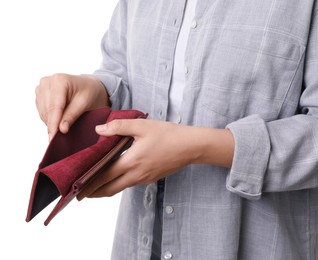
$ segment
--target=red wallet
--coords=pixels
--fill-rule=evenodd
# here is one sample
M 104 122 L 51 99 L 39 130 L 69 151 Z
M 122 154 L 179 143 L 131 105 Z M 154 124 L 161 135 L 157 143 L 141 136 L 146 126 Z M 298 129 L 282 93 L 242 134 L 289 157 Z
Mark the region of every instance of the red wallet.
M 30 196 L 26 220 L 28 222 L 32 219 L 53 201 L 61 196 L 61 198 L 53 209 L 44 223 L 46 225 L 75 197 L 100 171 L 112 163 L 116 159 L 130 146 L 133 140 L 133 137 L 117 136 L 106 137 L 98 135 L 95 131 L 95 126 L 109 122 L 115 119 L 125 119 L 146 118 L 147 115 L 137 110 L 112 110 L 108 107 L 98 109 L 86 112 L 74 123 L 67 134 L 57 133 L 51 141 L 35 174 Z

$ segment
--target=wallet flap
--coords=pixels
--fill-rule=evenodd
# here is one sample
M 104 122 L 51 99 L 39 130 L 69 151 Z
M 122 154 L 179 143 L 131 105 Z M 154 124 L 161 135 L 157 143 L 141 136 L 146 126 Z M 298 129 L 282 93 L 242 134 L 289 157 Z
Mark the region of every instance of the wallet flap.
M 57 198 L 60 196 L 59 192 L 54 183 L 44 174 L 39 171 L 37 171 L 33 182 L 29 205 L 27 215 L 26 221 L 30 221 L 33 218 L 46 207 Z
M 97 143 L 61 160 L 42 169 L 41 168 L 41 172 L 47 176 L 55 185 L 62 196 L 66 196 L 72 187 L 73 183 L 84 174 L 106 154 L 117 144 L 120 138 L 115 136 L 103 140 Z
M 43 224 L 48 225 L 51 220 L 63 209 L 67 206 L 86 185 L 96 177 L 99 172 L 106 166 L 110 164 L 119 157 L 124 150 L 127 149 L 133 139 L 128 137 L 123 138 L 117 138 L 119 145 L 113 146 L 112 149 L 97 162 L 78 179 L 74 182 L 68 193 L 68 194 L 62 196 Z M 99 142 L 104 145 L 105 145 L 105 142 Z
M 77 193 L 74 192 L 72 191 L 65 196 L 60 198 L 60 199 L 47 218 L 44 223 L 45 226 L 47 226 L 52 219 L 63 209 L 74 199 L 77 194 Z
M 47 148 L 42 160 L 38 168 L 43 168 L 65 158 L 90 146 L 94 144 L 98 141 L 99 137 L 95 130 L 95 126 L 100 124 L 104 124 L 111 113 L 111 109 L 108 107 L 98 109 L 94 110 L 83 113 L 80 117 L 72 126 L 69 130 L 68 133 L 64 134 L 58 131 L 51 141 Z

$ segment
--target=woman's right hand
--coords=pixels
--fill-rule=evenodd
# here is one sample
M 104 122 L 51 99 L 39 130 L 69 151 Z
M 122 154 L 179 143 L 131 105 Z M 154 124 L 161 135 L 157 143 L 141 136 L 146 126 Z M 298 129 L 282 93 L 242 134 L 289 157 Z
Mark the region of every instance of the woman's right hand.
M 72 75 L 59 73 L 51 76 L 44 77 L 40 80 L 40 84 L 36 88 L 36 104 L 40 117 L 47 126 L 50 141 L 55 134 L 59 129 L 63 133 L 67 133 L 70 127 L 83 112 L 96 108 L 106 106 L 110 106 L 108 95 L 105 88 L 99 80 L 87 75 Z

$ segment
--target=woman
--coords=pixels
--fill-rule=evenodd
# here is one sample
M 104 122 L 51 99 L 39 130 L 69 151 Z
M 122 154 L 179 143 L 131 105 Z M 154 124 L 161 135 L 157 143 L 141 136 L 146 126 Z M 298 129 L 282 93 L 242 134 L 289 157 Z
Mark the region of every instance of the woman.
M 316 0 L 298 1 L 294 0 L 212 1 L 172 1 L 120 0 L 115 11 L 109 28 L 102 41 L 103 62 L 100 68 L 91 75 L 76 75 L 58 74 L 43 78 L 37 88 L 36 101 L 40 116 L 47 125 L 50 137 L 58 130 L 65 133 L 80 114 L 87 110 L 110 104 L 113 109 L 136 109 L 149 113 L 150 120 L 119 120 L 96 127 L 97 134 L 109 136 L 117 134 L 133 136 L 135 141 L 131 148 L 106 172 L 79 195 L 78 199 L 110 196 L 124 190 L 114 242 L 112 259 L 248 259 L 289 259 L 317 259 L 318 209 L 318 119 L 318 5 Z

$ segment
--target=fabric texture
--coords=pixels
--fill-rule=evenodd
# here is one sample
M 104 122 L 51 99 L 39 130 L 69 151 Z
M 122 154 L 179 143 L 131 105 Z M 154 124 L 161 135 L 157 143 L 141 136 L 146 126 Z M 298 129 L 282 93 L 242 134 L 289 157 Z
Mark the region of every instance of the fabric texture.
M 186 80 L 180 112 L 181 124 L 230 129 L 235 139 L 235 151 L 232 169 L 203 165 L 191 165 L 166 179 L 163 207 L 162 246 L 162 259 L 273 260 L 317 260 L 318 208 L 318 31 L 317 1 L 275 0 L 231 1 L 227 0 L 197 1 L 193 26 L 190 31 L 185 56 Z M 102 41 L 103 61 L 100 68 L 94 74 L 107 88 L 114 109 L 136 109 L 148 113 L 151 119 L 166 120 L 175 49 L 184 13 L 186 0 L 172 1 L 120 0 L 114 12 L 110 26 Z M 112 259 L 117 260 L 127 259 L 150 260 L 157 188 L 155 184 L 141 185 L 127 189 L 123 192 L 114 241 Z

